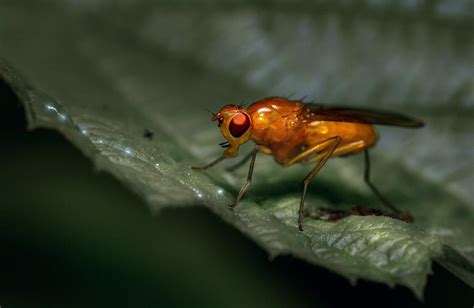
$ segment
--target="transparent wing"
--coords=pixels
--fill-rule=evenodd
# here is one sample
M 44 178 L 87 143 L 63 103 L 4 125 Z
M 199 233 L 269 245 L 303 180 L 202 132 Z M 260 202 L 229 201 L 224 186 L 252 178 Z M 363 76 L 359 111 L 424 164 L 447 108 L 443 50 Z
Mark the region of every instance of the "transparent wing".
M 350 122 L 383 125 L 388 125 L 412 128 L 416 128 L 424 126 L 424 123 L 420 120 L 411 117 L 396 113 L 365 109 L 345 107 L 336 107 L 313 104 L 305 104 L 305 121 L 327 121 Z

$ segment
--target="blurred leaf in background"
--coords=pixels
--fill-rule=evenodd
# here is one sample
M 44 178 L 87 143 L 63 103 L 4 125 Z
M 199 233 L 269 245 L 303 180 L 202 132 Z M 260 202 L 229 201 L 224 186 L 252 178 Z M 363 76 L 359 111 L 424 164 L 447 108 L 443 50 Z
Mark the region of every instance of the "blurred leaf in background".
M 356 5 L 335 1 L 316 4 L 279 2 L 274 5 L 204 1 L 198 4 L 127 1 L 43 2 L 34 3 L 2 2 L 0 12 L 0 57 L 0 73 L 25 106 L 29 128 L 44 127 L 57 129 L 94 161 L 96 166 L 111 173 L 146 201 L 154 212 L 166 206 L 204 205 L 265 248 L 271 255 L 292 254 L 338 273 L 354 281 L 359 278 L 407 286 L 421 298 L 433 258 L 472 286 L 474 281 L 473 198 L 470 192 L 473 182 L 472 124 L 474 93 L 474 40 L 471 34 L 473 5 L 466 1 L 448 2 L 403 1 L 395 5 L 384 1 Z M 245 169 L 233 174 L 217 169 L 206 174 L 191 172 L 188 166 L 206 162 L 219 155 L 219 133 L 202 108 L 214 110 L 227 103 L 249 102 L 268 95 L 287 95 L 293 93 L 323 102 L 357 106 L 371 106 L 408 113 L 424 119 L 428 127 L 418 131 L 381 129 L 381 142 L 374 152 L 374 179 L 393 202 L 414 214 L 416 224 L 412 226 L 385 217 L 351 217 L 336 224 L 320 221 L 306 221 L 306 233 L 298 233 L 295 224 L 300 182 L 309 167 L 276 168 L 270 157 L 258 157 L 254 185 L 243 203 L 232 213 L 225 208 L 244 180 Z M 361 158 L 332 160 L 315 181 L 308 203 L 314 207 L 342 208 L 356 205 L 373 206 L 377 202 L 363 184 Z M 45 187 L 56 187 L 59 179 L 43 173 Z M 104 221 L 118 214 L 112 205 L 102 213 Z M 65 201 L 80 192 L 63 189 Z M 163 232 L 160 236 L 151 231 L 149 235 L 160 246 Z M 271 278 L 263 273 L 245 282 Z M 177 236 L 175 229 L 166 228 L 163 234 Z M 96 236 L 81 233 L 86 242 Z M 226 275 L 222 265 L 214 275 Z M 146 131 L 153 133 L 153 139 L 143 137 Z M 214 293 L 197 295 L 213 299 Z M 91 197 L 82 193 L 83 204 Z M 138 250 L 135 258 L 147 254 Z M 295 303 L 301 299 L 289 296 Z M 138 236 L 137 241 L 148 241 Z

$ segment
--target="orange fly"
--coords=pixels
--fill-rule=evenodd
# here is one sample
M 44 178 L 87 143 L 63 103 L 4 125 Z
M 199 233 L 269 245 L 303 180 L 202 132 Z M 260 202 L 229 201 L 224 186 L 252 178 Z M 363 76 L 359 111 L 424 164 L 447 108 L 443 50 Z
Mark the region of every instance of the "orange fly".
M 315 163 L 315 166 L 304 179 L 298 214 L 298 228 L 303 232 L 302 223 L 304 216 L 304 203 L 308 184 L 324 165 L 330 157 L 359 153 L 363 151 L 365 158 L 365 169 L 364 180 L 385 206 L 393 212 L 392 216 L 410 222 L 413 218 L 406 212 L 401 212 L 385 199 L 370 181 L 370 163 L 368 149 L 377 142 L 378 136 L 373 124 L 388 125 L 411 128 L 417 128 L 425 125 L 421 121 L 399 114 L 362 109 L 324 106 L 300 101 L 293 101 L 279 97 L 269 97 L 253 103 L 246 108 L 235 105 L 225 105 L 217 114 L 213 114 L 212 121 L 217 121 L 222 134 L 227 141 L 220 144 L 225 150 L 222 156 L 205 166 L 192 168 L 198 170 L 204 170 L 215 165 L 227 158 L 237 157 L 240 145 L 252 140 L 255 144 L 254 150 L 233 168 L 240 166 L 247 160 L 251 159 L 247 180 L 230 208 L 237 206 L 251 182 L 257 152 L 272 155 L 278 164 L 288 166 L 298 163 Z M 372 210 L 365 213 L 374 213 Z

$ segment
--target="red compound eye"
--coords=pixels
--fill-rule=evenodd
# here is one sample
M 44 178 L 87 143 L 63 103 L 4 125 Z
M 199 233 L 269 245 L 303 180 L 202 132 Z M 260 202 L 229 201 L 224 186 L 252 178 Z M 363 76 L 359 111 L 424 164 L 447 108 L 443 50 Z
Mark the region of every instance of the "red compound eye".
M 250 125 L 250 120 L 248 116 L 243 113 L 239 113 L 235 116 L 234 116 L 230 122 L 229 126 L 229 130 L 231 134 L 233 137 L 238 138 L 242 136 L 249 129 Z

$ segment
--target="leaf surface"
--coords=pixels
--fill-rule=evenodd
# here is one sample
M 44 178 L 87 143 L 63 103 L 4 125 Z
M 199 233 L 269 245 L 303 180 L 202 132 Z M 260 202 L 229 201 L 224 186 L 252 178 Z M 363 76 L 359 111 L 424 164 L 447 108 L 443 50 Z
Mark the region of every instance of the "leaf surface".
M 0 75 L 15 91 L 25 106 L 30 127 L 50 127 L 58 130 L 95 162 L 98 168 L 111 173 L 148 202 L 153 213 L 165 206 L 205 206 L 254 240 L 272 255 L 291 254 L 336 272 L 353 281 L 362 278 L 393 285 L 404 284 L 421 297 L 432 260 L 438 261 L 470 285 L 474 285 L 474 245 L 473 241 L 474 199 L 470 192 L 473 182 L 472 123 L 474 94 L 474 39 L 470 33 L 472 21 L 464 12 L 470 9 L 469 4 L 457 11 L 439 1 L 435 7 L 375 4 L 354 8 L 337 2 L 300 8 L 283 2 L 269 9 L 259 5 L 204 2 L 194 10 L 180 2 L 172 7 L 160 2 L 122 1 L 120 5 L 108 1 L 54 2 L 25 6 L 15 3 L 0 5 L 0 57 Z M 241 205 L 231 212 L 227 208 L 243 183 L 246 169 L 231 174 L 220 167 L 205 173 L 191 171 L 189 166 L 205 164 L 221 154 L 217 143 L 223 140 L 204 108 L 215 110 L 227 103 L 250 102 L 269 95 L 289 96 L 293 92 L 317 101 L 398 111 L 422 118 L 428 125 L 420 130 L 380 128 L 381 140 L 373 152 L 373 179 L 391 201 L 414 215 L 416 223 L 411 225 L 385 217 L 350 217 L 335 223 L 306 219 L 304 234 L 296 229 L 296 217 L 301 181 L 311 166 L 277 167 L 270 157 L 258 156 L 254 183 Z M 323 207 L 338 209 L 354 206 L 378 207 L 378 202 L 362 182 L 363 161 L 357 157 L 331 160 L 314 181 L 307 200 L 308 209 Z

